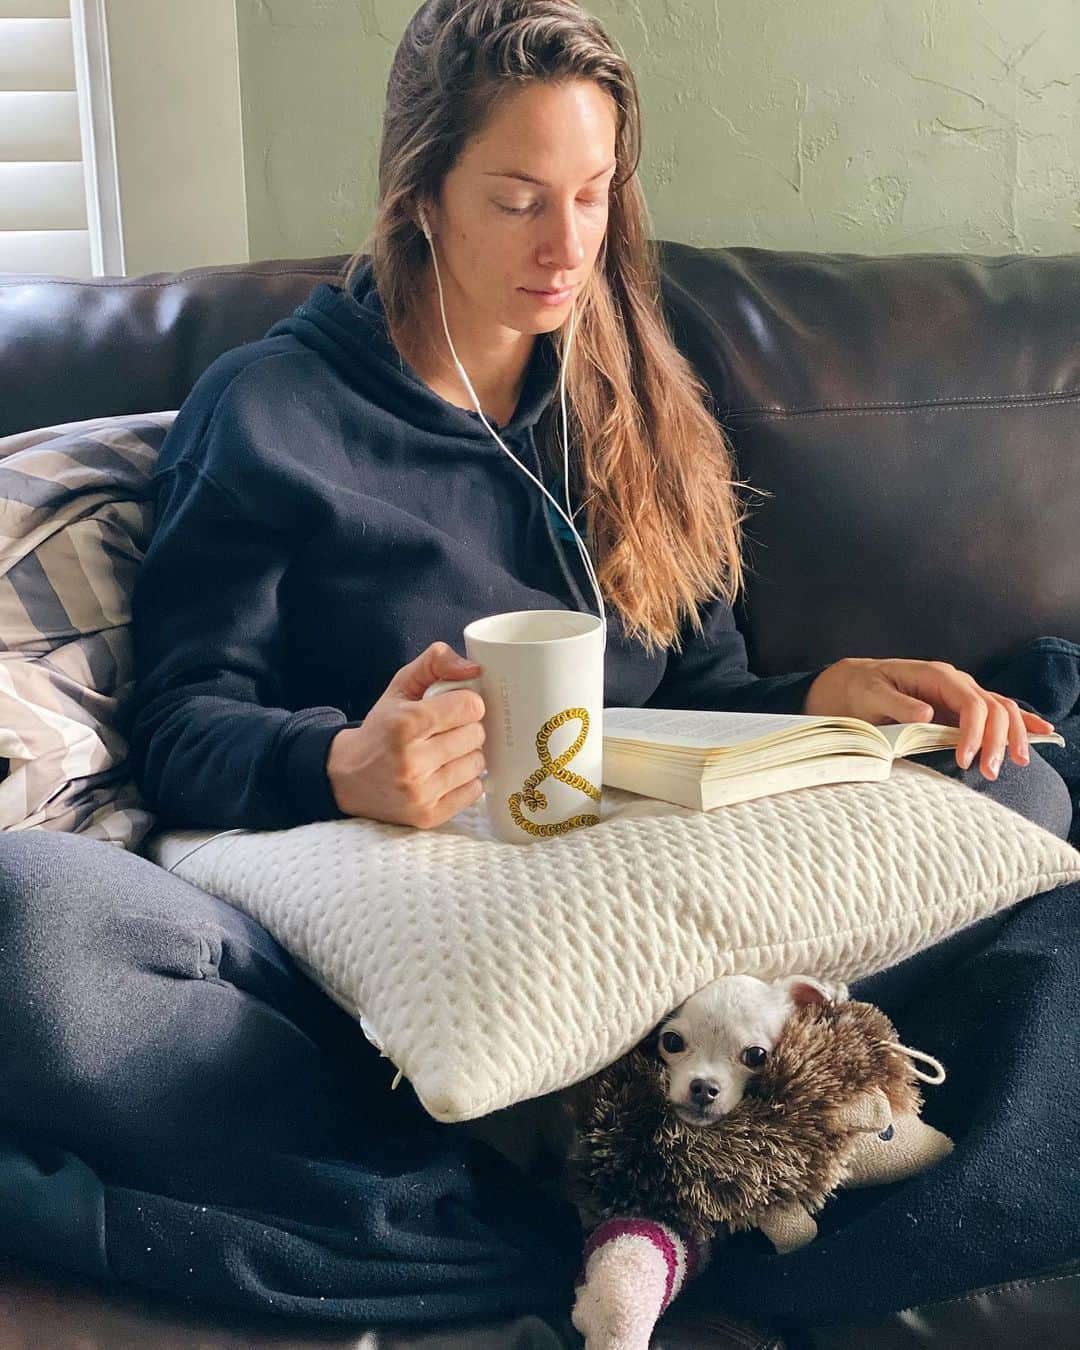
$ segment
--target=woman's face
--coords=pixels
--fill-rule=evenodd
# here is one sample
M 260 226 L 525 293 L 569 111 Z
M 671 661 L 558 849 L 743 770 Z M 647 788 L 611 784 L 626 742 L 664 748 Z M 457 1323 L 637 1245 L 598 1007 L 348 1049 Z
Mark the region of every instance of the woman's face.
M 448 310 L 476 333 L 495 324 L 519 333 L 540 334 L 562 326 L 598 257 L 607 227 L 609 190 L 615 170 L 616 108 L 610 96 L 595 82 L 579 80 L 561 85 L 532 85 L 501 101 L 479 137 L 469 143 L 445 179 L 440 202 L 429 213 Z M 532 292 L 569 288 L 566 294 L 547 304 Z

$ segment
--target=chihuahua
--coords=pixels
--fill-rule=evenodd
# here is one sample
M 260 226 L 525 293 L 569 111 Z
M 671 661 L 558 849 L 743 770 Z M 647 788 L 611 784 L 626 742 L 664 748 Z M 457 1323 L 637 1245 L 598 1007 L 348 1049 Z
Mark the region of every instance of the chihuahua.
M 668 1098 L 681 1119 L 694 1126 L 705 1126 L 733 1108 L 742 1096 L 747 1081 L 764 1066 L 788 1016 L 807 1002 L 847 1000 L 847 987 L 799 974 L 769 982 L 743 975 L 718 978 L 687 999 L 653 1030 L 640 1047 L 659 1054 L 667 1068 Z M 453 1127 L 494 1147 L 522 1170 L 532 1172 L 555 1159 L 560 1165 L 573 1147 L 576 1131 L 571 1101 L 583 1086 L 578 1084 Z
M 695 1127 L 706 1126 L 731 1110 L 741 1100 L 748 1081 L 765 1067 L 786 1020 L 798 1008 L 812 1002 L 845 1001 L 849 995 L 846 986 L 798 974 L 768 982 L 749 975 L 719 977 L 690 997 L 664 1019 L 648 1039 L 666 1066 L 668 1100 L 681 1120 Z

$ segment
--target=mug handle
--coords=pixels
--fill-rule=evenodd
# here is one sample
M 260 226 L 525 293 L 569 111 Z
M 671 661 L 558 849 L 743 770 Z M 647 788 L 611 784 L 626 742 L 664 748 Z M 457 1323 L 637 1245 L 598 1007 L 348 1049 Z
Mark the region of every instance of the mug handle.
M 475 690 L 479 682 L 478 678 L 456 681 L 436 681 L 428 687 L 423 695 L 424 700 L 450 690 L 462 688 Z

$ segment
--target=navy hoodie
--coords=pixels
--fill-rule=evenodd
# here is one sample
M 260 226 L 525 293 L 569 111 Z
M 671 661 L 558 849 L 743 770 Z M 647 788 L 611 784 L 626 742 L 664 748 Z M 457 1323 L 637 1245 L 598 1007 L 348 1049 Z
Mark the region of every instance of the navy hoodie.
M 262 339 L 225 352 L 205 371 L 185 400 L 162 446 L 155 472 L 156 528 L 136 579 L 133 623 L 137 675 L 130 732 L 132 767 L 148 801 L 165 825 L 274 829 L 340 816 L 325 769 L 330 742 L 342 727 L 358 725 L 399 669 L 437 639 L 463 653 L 462 627 L 481 615 L 534 608 L 593 609 L 595 601 L 575 545 L 556 534 L 546 499 L 494 442 L 476 412 L 454 406 L 425 385 L 390 340 L 369 260 L 347 288 L 324 283 Z M 728 605 L 715 601 L 704 610 L 704 633 L 686 629 L 683 651 L 649 653 L 610 615 L 604 682 L 606 704 L 800 713 L 808 687 L 820 670 L 763 679 L 748 672 L 745 647 Z M 516 413 L 499 431 L 513 452 L 544 479 L 533 428 L 558 390 L 557 358 L 546 334 L 536 340 Z

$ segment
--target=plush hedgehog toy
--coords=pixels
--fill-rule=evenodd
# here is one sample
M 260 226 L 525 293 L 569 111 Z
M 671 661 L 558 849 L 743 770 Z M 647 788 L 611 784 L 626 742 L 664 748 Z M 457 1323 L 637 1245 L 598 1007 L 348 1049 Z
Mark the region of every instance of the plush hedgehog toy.
M 782 1253 L 811 1241 L 818 1230 L 813 1218 L 837 1187 L 880 1184 L 905 1178 L 928 1167 L 952 1150 L 952 1141 L 919 1118 L 923 1098 L 915 1081 L 942 1082 L 945 1074 L 938 1062 L 900 1045 L 890 1020 L 872 1004 L 852 1001 L 810 1003 L 789 1017 L 765 1068 L 749 1082 L 741 1102 L 706 1128 L 687 1125 L 669 1108 L 663 1062 L 640 1046 L 580 1086 L 571 1101 L 578 1137 L 568 1165 L 571 1189 L 588 1226 L 596 1224 L 586 1246 L 584 1284 L 580 1286 L 572 1319 L 592 1350 L 646 1350 L 655 1321 L 708 1255 L 709 1242 L 717 1233 L 759 1228 Z M 935 1065 L 938 1077 L 922 1074 L 910 1061 L 917 1056 Z

